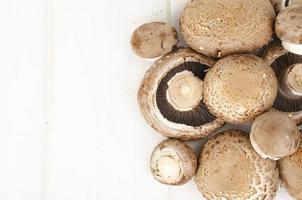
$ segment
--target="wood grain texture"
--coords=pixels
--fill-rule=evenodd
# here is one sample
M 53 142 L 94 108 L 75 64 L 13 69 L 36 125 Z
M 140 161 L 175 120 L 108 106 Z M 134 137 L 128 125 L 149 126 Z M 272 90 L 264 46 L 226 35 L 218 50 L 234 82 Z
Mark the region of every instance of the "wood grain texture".
M 0 89 L 1 93 L 0 104 L 0 156 L 2 160 L 0 167 L 0 199 L 9 200 L 125 200 L 198 200 L 202 199 L 193 181 L 183 186 L 171 187 L 160 184 L 153 179 L 149 169 L 149 159 L 153 148 L 164 138 L 146 124 L 138 109 L 136 98 L 137 91 L 140 82 L 152 62 L 141 59 L 132 54 L 129 43 L 131 33 L 137 26 L 150 21 L 163 21 L 173 24 L 178 30 L 178 18 L 187 0 L 117 0 L 113 1 L 97 0 L 26 0 L 0 0 L 0 23 L 2 27 L 0 34 L 0 65 Z M 188 143 L 199 153 L 202 141 Z M 281 190 L 277 199 L 290 199 L 285 192 Z M 182 38 L 180 45 L 184 45 Z

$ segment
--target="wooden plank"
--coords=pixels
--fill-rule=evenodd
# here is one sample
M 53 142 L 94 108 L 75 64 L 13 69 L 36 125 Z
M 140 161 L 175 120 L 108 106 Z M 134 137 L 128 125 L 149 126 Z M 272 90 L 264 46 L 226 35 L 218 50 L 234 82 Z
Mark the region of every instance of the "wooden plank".
M 45 66 L 44 59 L 44 49 L 43 12 L 44 8 L 43 1 L 35 0 L 12 0 L 8 1 L 0 0 L 0 22 L 1 26 L 0 39 L 0 52 L 1 56 L 0 63 L 0 89 L 1 93 L 0 104 L 0 155 L 1 159 L 0 172 L 0 199 L 11 200 L 36 200 L 40 199 L 42 166 L 42 136 L 43 116 L 42 111 L 43 103 L 43 67 Z
M 50 161 L 48 191 L 47 199 L 65 200 L 102 199 L 106 200 L 121 199 L 151 199 L 166 200 L 168 196 L 168 187 L 160 184 L 153 180 L 149 170 L 149 157 L 153 148 L 163 137 L 147 126 L 138 110 L 136 99 L 136 95 L 139 83 L 144 73 L 151 63 L 140 59 L 133 55 L 129 47 L 129 41 L 131 33 L 137 26 L 144 22 L 156 20 L 167 20 L 166 10 L 167 2 L 162 0 L 143 1 L 139 0 L 127 1 L 69 0 L 61 1 L 57 0 L 55 8 L 54 63 L 54 112 L 53 131 L 50 141 L 49 155 Z

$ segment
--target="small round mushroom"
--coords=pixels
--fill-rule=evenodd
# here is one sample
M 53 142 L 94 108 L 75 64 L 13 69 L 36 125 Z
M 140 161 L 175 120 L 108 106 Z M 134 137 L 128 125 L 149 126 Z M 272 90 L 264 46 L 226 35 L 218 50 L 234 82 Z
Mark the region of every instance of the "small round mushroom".
M 198 139 L 204 137 L 213 132 L 222 126 L 224 122 L 211 114 L 203 102 L 203 82 L 206 72 L 214 65 L 215 61 L 190 49 L 181 49 L 176 52 L 168 54 L 154 64 L 145 75 L 138 92 L 138 102 L 142 113 L 148 124 L 164 136 L 186 140 Z
M 284 113 L 294 120 L 298 124 L 302 124 L 302 71 L 302 56 L 288 52 L 283 47 L 279 45 L 275 45 L 268 50 L 264 57 L 265 61 L 270 64 L 278 80 L 278 92 L 272 108 Z
M 278 161 L 280 176 L 281 182 L 283 187 L 285 187 L 287 191 L 293 198 L 298 199 L 302 199 L 302 189 L 301 191 L 302 185 L 302 144 L 301 142 L 300 146 L 296 152 L 292 155 L 284 158 Z M 301 141 L 302 139 L 302 134 L 301 136 Z
M 276 162 L 268 159 L 262 159 L 253 149 L 248 138 L 248 135 L 240 131 L 230 130 L 217 135 L 208 141 L 202 149 L 199 160 L 197 172 L 195 176 L 195 181 L 203 196 L 207 199 L 240 199 L 244 200 L 249 199 L 264 199 L 269 200 L 274 198 L 279 183 L 278 176 L 278 171 Z
M 184 184 L 190 180 L 194 176 L 197 166 L 197 159 L 195 154 L 193 150 L 183 142 L 173 139 L 169 139 L 160 143 L 154 150 L 151 157 L 150 163 L 151 167 L 151 171 L 155 179 L 161 183 L 171 185 L 180 185 Z
M 293 120 L 292 120 L 284 114 L 279 112 L 271 111 L 263 114 L 256 118 L 252 125 L 250 136 L 251 143 L 256 152 L 262 157 L 266 159 L 267 158 L 274 160 L 278 160 L 284 157 L 292 154 L 296 151 L 299 146 L 300 142 L 300 134 L 297 126 Z
M 302 55 L 302 5 L 294 5 L 296 6 L 291 6 L 281 11 L 278 15 L 276 19 L 275 26 L 275 31 L 277 36 L 282 40 L 282 44 L 285 49 L 293 53 L 297 54 Z
M 274 10 L 269 0 L 230 0 L 226 1 L 216 0 L 192 0 L 187 3 L 180 17 L 180 30 L 186 42 L 190 47 L 199 52 L 209 56 L 221 57 L 227 55 L 235 53 L 251 52 L 260 48 L 269 42 L 272 36 L 273 30 L 273 24 L 275 17 Z
M 163 22 L 151 22 L 142 25 L 135 30 L 131 37 L 131 46 L 134 53 L 139 56 L 143 58 L 156 58 L 165 54 L 172 51 L 174 47 L 176 47 L 178 43 L 178 36 L 175 28 Z
M 204 83 L 204 102 L 212 113 L 216 116 L 223 119 L 224 121 L 235 124 L 239 124 L 247 122 L 251 120 L 258 115 L 269 109 L 273 103 L 277 93 L 277 81 L 274 73 L 267 63 L 265 63 L 262 59 L 255 56 L 246 54 L 242 55 L 235 54 L 224 58 L 217 62 L 206 75 Z

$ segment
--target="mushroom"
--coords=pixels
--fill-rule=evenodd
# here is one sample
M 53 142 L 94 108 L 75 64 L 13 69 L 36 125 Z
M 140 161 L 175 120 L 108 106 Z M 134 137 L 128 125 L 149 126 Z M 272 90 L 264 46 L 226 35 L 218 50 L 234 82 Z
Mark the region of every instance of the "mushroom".
M 276 194 L 279 182 L 278 177 L 278 171 L 276 162 L 268 159 L 262 159 L 253 149 L 248 138 L 248 135 L 240 131 L 230 130 L 219 134 L 209 140 L 202 149 L 199 160 L 198 167 L 195 177 L 195 181 L 199 190 L 206 199 L 240 199 L 244 200 L 249 199 L 264 199 L 266 200 L 273 199 Z
M 297 54 L 302 55 L 302 5 L 294 5 L 296 6 L 291 6 L 281 11 L 278 15 L 276 19 L 275 26 L 275 31 L 277 36 L 282 40 L 282 44 L 285 49 L 293 53 Z
M 290 6 L 297 5 L 302 5 L 302 0 L 270 0 L 276 12 L 277 13 L 282 10 Z
M 278 93 L 273 105 L 273 108 L 281 112 L 283 112 L 291 118 L 298 124 L 302 124 L 302 71 L 302 56 L 288 52 L 284 48 L 279 45 L 274 45 L 276 46 L 271 47 L 264 56 L 265 61 L 270 64 L 278 80 Z
M 180 185 L 184 184 L 190 180 L 194 176 L 197 166 L 197 159 L 195 154 L 193 150 L 183 142 L 173 139 L 169 139 L 160 143 L 154 150 L 150 159 L 151 171 L 155 179 L 161 183 L 171 185 Z
M 162 134 L 167 137 L 176 138 L 187 140 L 197 139 L 206 136 L 216 130 L 224 124 L 223 120 L 218 119 L 209 112 L 203 101 L 203 80 L 207 71 L 215 62 L 215 61 L 190 49 L 181 49 L 176 52 L 168 54 L 154 64 L 145 75 L 138 92 L 138 101 L 141 112 L 149 125 Z
M 226 1 L 216 0 L 192 0 L 187 3 L 180 17 L 180 30 L 187 44 L 195 50 L 206 55 L 211 56 L 219 57 L 235 53 L 251 52 L 260 48 L 269 42 L 272 36 L 273 30 L 273 24 L 275 17 L 275 12 L 269 0 L 239 0 L 230 0 Z
M 143 58 L 156 58 L 165 54 L 172 51 L 173 48 L 177 46 L 178 42 L 178 36 L 175 28 L 163 22 L 151 22 L 142 25 L 136 29 L 133 33 L 131 37 L 131 46 L 134 53 L 139 56 Z
M 283 187 L 285 187 L 287 191 L 293 198 L 298 199 L 302 199 L 302 189 L 301 191 L 302 185 L 302 144 L 301 142 L 299 149 L 292 155 L 284 158 L 278 161 L 281 182 Z M 301 139 L 302 141 L 302 137 L 301 135 Z
M 204 83 L 204 101 L 206 105 L 213 114 L 227 122 L 235 124 L 239 124 L 247 122 L 251 120 L 258 115 L 267 110 L 272 106 L 277 93 L 277 81 L 274 73 L 267 63 L 266 63 L 260 58 L 253 55 L 244 54 L 242 55 L 236 54 L 234 55 L 228 56 L 218 61 L 206 75 Z
M 263 158 L 268 158 L 274 160 L 278 160 L 284 157 L 292 154 L 296 151 L 299 146 L 300 142 L 300 134 L 297 126 L 293 120 L 292 120 L 284 114 L 275 111 L 271 111 L 263 114 L 256 118 L 252 125 L 250 136 L 251 143 L 255 151 Z

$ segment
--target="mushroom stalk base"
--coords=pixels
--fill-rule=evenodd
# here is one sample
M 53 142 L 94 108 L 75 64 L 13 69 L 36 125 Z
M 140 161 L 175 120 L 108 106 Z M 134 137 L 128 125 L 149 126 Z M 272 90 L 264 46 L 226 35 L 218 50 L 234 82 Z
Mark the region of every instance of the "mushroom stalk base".
M 289 43 L 289 42 L 282 41 L 282 46 L 287 50 L 290 52 L 294 53 L 295 54 L 302 55 L 302 44 Z

